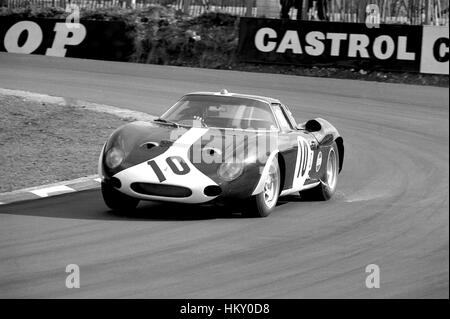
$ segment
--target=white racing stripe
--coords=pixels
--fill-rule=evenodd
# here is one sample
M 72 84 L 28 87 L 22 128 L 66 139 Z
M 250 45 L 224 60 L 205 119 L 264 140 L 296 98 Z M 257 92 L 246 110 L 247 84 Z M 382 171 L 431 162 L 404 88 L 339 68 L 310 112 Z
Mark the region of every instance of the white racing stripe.
M 191 128 L 175 141 L 173 145 L 181 146 L 185 148 L 186 152 L 186 155 L 189 148 L 191 146 L 207 132 L 209 130 L 206 128 L 200 128 L 194 127 L 192 128 Z
M 150 160 L 121 171 L 114 176 L 120 180 L 122 184 L 120 191 L 134 197 L 145 199 L 149 199 L 189 203 L 202 203 L 213 199 L 215 197 L 206 196 L 203 191 L 206 186 L 217 185 L 215 182 L 196 168 L 189 159 L 189 148 L 204 135 L 209 130 L 205 128 L 191 128 L 175 141 L 172 146 L 162 154 Z M 180 198 L 172 197 L 152 196 L 140 194 L 133 191 L 130 187 L 133 182 L 149 183 L 180 186 L 188 188 L 192 190 L 192 196 Z M 178 174 L 170 167 L 168 157 L 175 158 L 180 158 L 185 162 L 189 169 L 189 173 Z M 154 168 L 147 163 L 152 162 L 159 171 L 159 178 Z M 175 159 L 173 162 L 176 167 L 180 169 L 180 163 L 175 164 Z M 162 181 L 159 180 L 163 177 Z

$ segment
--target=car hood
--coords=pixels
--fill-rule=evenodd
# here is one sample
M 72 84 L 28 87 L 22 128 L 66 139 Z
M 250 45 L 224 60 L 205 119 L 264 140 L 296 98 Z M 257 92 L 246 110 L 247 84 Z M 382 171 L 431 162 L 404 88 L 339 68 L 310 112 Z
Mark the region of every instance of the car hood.
M 268 134 L 268 131 L 258 131 L 223 129 L 216 128 L 182 127 L 151 122 L 136 121 L 125 125 L 117 129 L 109 138 L 105 146 L 104 154 L 113 147 L 118 147 L 124 152 L 125 158 L 121 165 L 114 170 L 110 170 L 105 167 L 105 171 L 109 175 L 114 175 L 120 171 L 135 165 L 142 163 L 160 155 L 172 147 L 178 147 L 182 150 L 186 150 L 186 146 L 189 146 L 189 152 L 188 156 L 195 165 L 200 164 L 208 164 L 215 166 L 225 161 L 229 161 L 231 155 L 239 160 L 244 161 L 254 154 L 253 148 L 256 146 L 255 140 L 260 139 L 265 139 L 266 141 L 275 134 L 275 132 Z

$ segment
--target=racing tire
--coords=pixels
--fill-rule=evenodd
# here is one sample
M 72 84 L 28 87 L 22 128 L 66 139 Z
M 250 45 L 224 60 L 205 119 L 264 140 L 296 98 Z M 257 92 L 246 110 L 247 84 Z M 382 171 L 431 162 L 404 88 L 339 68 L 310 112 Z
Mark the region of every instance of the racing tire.
M 318 201 L 324 201 L 328 200 L 332 198 L 336 191 L 339 171 L 339 154 L 338 148 L 336 142 L 334 142 L 329 150 L 327 158 L 325 174 L 321 181 L 319 185 L 318 185 L 313 188 L 299 192 L 302 199 Z
M 107 184 L 102 182 L 101 187 L 102 194 L 105 204 L 113 211 L 122 214 L 126 214 L 126 213 L 135 209 L 139 203 L 140 200 L 129 196 L 124 194 L 117 190 L 113 187 Z
M 244 216 L 249 217 L 267 217 L 273 211 L 276 206 L 279 197 L 280 191 L 280 185 L 281 177 L 279 165 L 276 159 L 272 161 L 269 172 L 264 185 L 264 189 L 261 193 L 256 195 L 249 198 L 246 205 L 245 210 Z

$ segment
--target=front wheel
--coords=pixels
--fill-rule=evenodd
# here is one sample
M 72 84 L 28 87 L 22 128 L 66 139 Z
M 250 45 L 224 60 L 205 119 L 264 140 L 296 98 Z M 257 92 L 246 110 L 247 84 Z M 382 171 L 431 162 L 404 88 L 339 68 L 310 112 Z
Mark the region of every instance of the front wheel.
M 251 197 L 247 202 L 245 215 L 249 217 L 267 217 L 274 209 L 277 203 L 279 197 L 280 189 L 280 170 L 277 159 L 274 159 L 270 166 L 269 171 L 265 179 L 264 184 L 264 189 L 261 193 Z
M 101 185 L 101 189 L 104 201 L 107 206 L 112 210 L 123 214 L 135 209 L 139 203 L 139 199 L 134 198 L 124 194 L 119 191 L 106 183 L 102 182 Z
M 333 196 L 336 191 L 339 169 L 339 155 L 337 145 L 334 141 L 329 151 L 326 164 L 326 170 L 324 175 L 320 184 L 315 187 L 311 189 L 300 192 L 300 196 L 305 199 L 314 200 L 324 201 L 329 200 Z

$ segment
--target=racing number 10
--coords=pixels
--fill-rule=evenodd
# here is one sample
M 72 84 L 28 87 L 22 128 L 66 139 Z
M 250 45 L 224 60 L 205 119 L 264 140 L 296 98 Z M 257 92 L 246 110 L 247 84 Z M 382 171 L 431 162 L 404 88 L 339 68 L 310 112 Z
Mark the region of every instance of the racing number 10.
M 302 139 L 299 138 L 297 142 L 298 142 L 298 155 L 297 159 L 299 167 L 298 170 L 297 174 L 295 178 L 299 179 L 304 177 L 306 172 L 309 158 L 309 148 L 306 141 Z
M 169 166 L 173 172 L 174 173 L 178 175 L 184 175 L 189 173 L 190 172 L 190 168 L 189 167 L 181 157 L 177 156 L 171 156 L 167 158 L 166 157 L 166 161 Z M 166 180 L 166 178 L 161 170 L 157 164 L 154 160 L 150 160 L 148 163 L 152 168 L 157 176 L 160 182 L 162 182 Z M 174 159 L 178 162 L 179 166 L 176 165 Z

